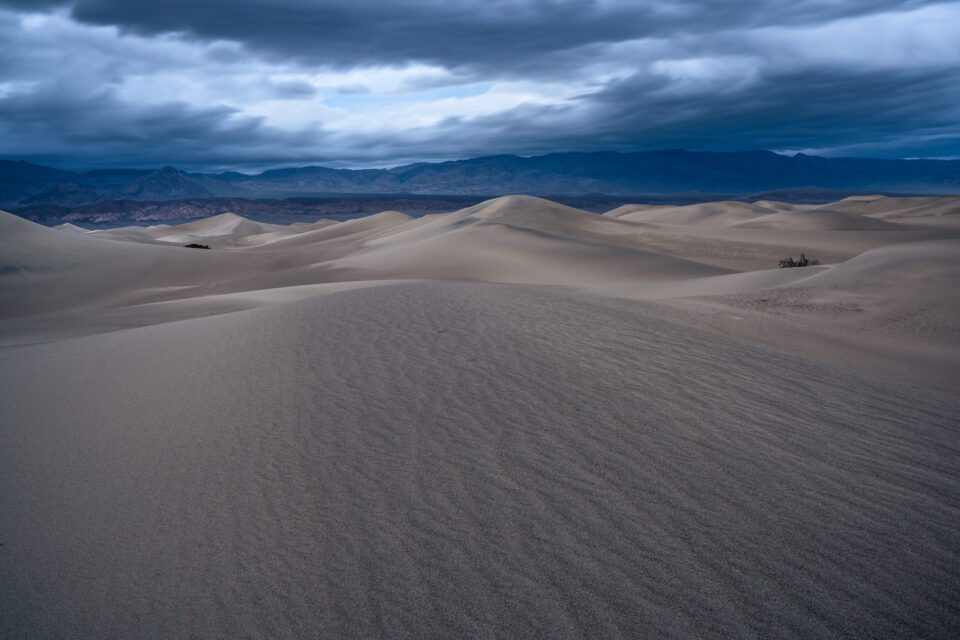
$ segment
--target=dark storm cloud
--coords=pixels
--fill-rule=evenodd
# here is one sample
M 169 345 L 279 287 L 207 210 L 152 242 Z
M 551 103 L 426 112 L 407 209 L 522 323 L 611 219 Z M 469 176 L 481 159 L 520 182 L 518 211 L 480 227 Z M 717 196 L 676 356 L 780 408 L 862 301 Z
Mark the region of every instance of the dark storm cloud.
M 774 25 L 801 25 L 895 9 L 904 9 L 933 3 L 916 0 L 721 0 L 627 0 L 607 1 L 561 0 L 381 0 L 233 0 L 226 4 L 218 0 L 77 0 L 72 3 L 13 1 L 19 8 L 69 6 L 75 19 L 97 25 L 114 25 L 144 33 L 182 32 L 197 38 L 235 40 L 260 51 L 311 61 L 347 66 L 369 63 L 392 64 L 404 59 L 452 67 L 498 67 L 504 71 L 536 61 L 537 57 L 592 44 L 679 33 L 700 33 Z
M 891 140 L 917 130 L 945 130 L 955 127 L 959 114 L 956 102 L 957 81 L 939 72 L 930 73 L 818 69 L 779 74 L 771 74 L 744 91 L 717 92 L 701 95 L 659 95 L 651 91 L 648 79 L 626 81 L 590 97 L 604 124 L 596 133 L 599 138 L 620 145 L 653 144 L 657 146 L 684 146 L 695 140 L 702 149 L 736 148 L 741 140 L 751 140 L 759 148 L 800 148 L 809 146 L 812 140 L 823 146 L 849 146 L 865 140 Z M 638 109 L 636 98 L 638 93 L 650 96 Z
M 920 1 L 748 0 L 495 0 L 481 1 L 423 0 L 236 0 L 228 4 L 212 0 L 77 0 L 73 2 L 0 0 L 0 156 L 83 164 L 149 165 L 170 162 L 193 168 L 318 162 L 348 166 L 507 153 L 529 154 L 568 150 L 683 148 L 724 150 L 759 148 L 885 156 L 960 156 L 960 90 L 957 4 Z
M 493 116 L 468 121 L 450 117 L 428 135 L 436 140 L 433 148 L 442 155 L 502 153 L 546 153 L 559 149 L 575 151 L 681 148 L 718 151 L 751 148 L 806 150 L 843 149 L 852 155 L 913 156 L 954 156 L 960 148 L 956 81 L 938 72 L 921 76 L 880 73 L 795 74 L 768 78 L 748 91 L 695 97 L 688 95 L 650 95 L 665 84 L 659 79 L 629 78 L 585 99 L 585 111 L 575 106 L 526 106 Z M 386 142 L 394 149 L 412 157 L 424 143 L 424 132 L 405 132 Z M 824 94 L 830 95 L 830 101 L 809 99 Z M 935 149 L 934 153 L 920 153 L 924 149 Z
M 48 161 L 66 165 L 90 165 L 138 165 L 150 166 L 174 162 L 189 167 L 238 162 L 258 162 L 262 155 L 271 153 L 280 146 L 285 147 L 290 155 L 295 155 L 301 136 L 271 129 L 255 118 L 237 118 L 230 108 L 222 107 L 198 107 L 182 103 L 170 102 L 136 108 L 118 99 L 109 92 L 96 92 L 67 99 L 57 93 L 39 92 L 27 96 L 0 101 L 0 120 L 6 145 L 18 145 L 26 152 L 19 155 L 38 161 Z M 58 123 L 54 131 L 51 123 Z

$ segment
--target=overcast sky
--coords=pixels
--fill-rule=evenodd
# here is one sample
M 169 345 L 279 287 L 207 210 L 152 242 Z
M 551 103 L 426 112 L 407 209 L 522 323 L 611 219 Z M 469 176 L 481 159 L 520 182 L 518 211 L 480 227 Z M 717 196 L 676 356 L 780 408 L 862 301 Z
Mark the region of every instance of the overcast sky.
M 703 150 L 771 149 L 776 151 L 875 157 L 960 157 L 960 2 L 873 0 L 249 0 L 49 0 L 0 0 L 0 157 L 20 158 L 67 167 L 175 165 L 192 169 L 255 169 L 281 165 L 379 166 L 503 153 L 528 155 L 560 151 L 686 149 Z

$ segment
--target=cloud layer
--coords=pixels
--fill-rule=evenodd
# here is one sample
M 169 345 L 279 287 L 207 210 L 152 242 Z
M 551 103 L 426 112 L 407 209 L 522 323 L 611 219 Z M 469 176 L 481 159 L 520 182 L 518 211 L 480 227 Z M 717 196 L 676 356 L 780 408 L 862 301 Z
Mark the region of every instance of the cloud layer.
M 0 154 L 69 166 L 150 166 L 170 162 L 193 168 L 259 168 L 283 164 L 322 163 L 340 166 L 378 166 L 489 154 L 611 149 L 636 150 L 673 147 L 720 150 L 761 148 L 831 154 L 895 157 L 960 157 L 960 53 L 960 4 L 916 1 L 748 0 L 467 0 L 237 0 L 228 6 L 213 0 L 78 0 L 74 2 L 0 0 Z

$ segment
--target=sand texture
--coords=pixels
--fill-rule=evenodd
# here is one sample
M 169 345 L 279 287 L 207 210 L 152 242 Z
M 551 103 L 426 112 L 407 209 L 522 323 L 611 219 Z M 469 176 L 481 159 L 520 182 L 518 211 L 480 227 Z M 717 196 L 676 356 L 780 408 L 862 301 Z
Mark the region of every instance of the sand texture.
M 666 207 L 628 206 L 600 216 L 534 198 L 511 196 L 452 213 L 413 218 L 397 211 L 345 222 L 269 226 L 229 214 L 181 225 L 89 231 L 71 226 L 51 230 L 0 212 L 0 638 L 951 638 L 960 635 L 960 232 L 957 199 L 860 197 L 816 207 L 767 202 Z M 824 261 L 820 266 L 777 270 L 778 259 L 803 251 Z M 211 245 L 210 251 L 182 247 L 190 241 Z

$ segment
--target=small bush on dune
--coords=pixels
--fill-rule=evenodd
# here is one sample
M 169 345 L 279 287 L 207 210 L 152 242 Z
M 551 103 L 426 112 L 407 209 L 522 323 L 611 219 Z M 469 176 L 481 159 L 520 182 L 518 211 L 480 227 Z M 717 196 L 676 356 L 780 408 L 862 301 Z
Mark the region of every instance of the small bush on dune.
M 779 261 L 779 268 L 783 268 L 802 267 L 819 265 L 820 264 L 819 260 L 807 258 L 804 253 L 801 253 L 799 259 L 795 260 L 791 257 Z
M 191 243 L 184 246 L 187 248 L 205 249 L 209 249 L 211 248 L 207 245 L 200 244 L 196 243 Z

